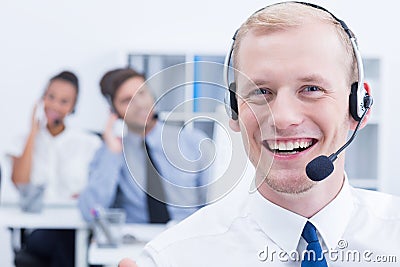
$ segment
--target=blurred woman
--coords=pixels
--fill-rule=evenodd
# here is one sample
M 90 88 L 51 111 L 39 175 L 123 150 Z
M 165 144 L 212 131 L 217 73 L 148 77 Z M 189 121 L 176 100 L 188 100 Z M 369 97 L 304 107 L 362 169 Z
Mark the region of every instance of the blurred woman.
M 71 72 L 63 71 L 50 79 L 42 98 L 34 107 L 30 131 L 26 139 L 19 142 L 14 146 L 14 150 L 8 153 L 13 158 L 12 175 L 12 180 L 19 190 L 29 191 L 38 186 L 44 186 L 44 201 L 53 202 L 75 200 L 86 184 L 90 162 L 95 152 L 101 143 L 100 139 L 95 135 L 72 129 L 66 125 L 65 118 L 74 111 L 79 91 L 78 78 Z M 68 230 L 35 230 L 27 237 L 24 252 L 34 255 L 52 266 L 74 266 L 74 231 Z

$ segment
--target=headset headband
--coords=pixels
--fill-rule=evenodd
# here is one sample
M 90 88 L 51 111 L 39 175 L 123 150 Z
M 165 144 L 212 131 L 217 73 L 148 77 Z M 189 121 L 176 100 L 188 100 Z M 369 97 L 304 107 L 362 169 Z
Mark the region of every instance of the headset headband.
M 274 3 L 276 4 L 269 5 L 255 12 L 252 16 L 272 6 L 288 3 L 296 3 L 308 6 L 317 9 L 321 10 L 327 13 L 332 16 L 332 18 L 338 22 L 346 33 L 349 38 L 352 45 L 353 51 L 356 59 L 358 72 L 358 81 L 352 85 L 352 89 L 353 97 L 357 99 L 354 101 L 357 102 L 352 105 L 355 107 L 350 107 L 350 112 L 354 119 L 359 120 L 363 114 L 365 110 L 364 98 L 366 93 L 364 87 L 364 71 L 362 59 L 358 46 L 356 38 L 353 32 L 352 32 L 344 21 L 338 18 L 326 9 L 320 6 L 311 3 L 294 1 L 287 1 L 289 2 Z M 231 63 L 231 59 L 233 52 L 237 34 L 240 28 L 236 30 L 234 35 L 233 35 L 230 47 L 224 61 L 224 77 L 227 88 L 231 88 L 232 87 L 229 81 L 229 66 Z

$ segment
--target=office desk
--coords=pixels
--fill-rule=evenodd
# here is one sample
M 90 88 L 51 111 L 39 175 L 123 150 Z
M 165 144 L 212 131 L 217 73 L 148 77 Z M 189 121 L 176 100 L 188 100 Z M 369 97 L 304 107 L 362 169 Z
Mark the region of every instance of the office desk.
M 2 227 L 18 229 L 25 228 L 58 229 L 75 229 L 76 236 L 75 237 L 75 266 L 80 267 L 87 266 L 87 241 L 89 230 L 89 226 L 82 218 L 80 212 L 76 206 L 63 206 L 61 205 L 47 206 L 39 213 L 30 213 L 22 212 L 19 206 L 15 204 L 4 204 L 0 206 L 0 226 Z
M 133 259 L 137 258 L 140 254 L 146 243 L 152 239 L 160 233 L 166 229 L 166 225 L 162 224 L 126 224 L 122 229 L 123 234 L 128 234 L 134 236 L 137 240 L 137 242 L 130 244 L 122 244 L 116 248 L 106 248 L 100 247 L 96 244 L 95 240 L 90 244 L 88 252 L 88 260 L 89 264 L 108 265 L 116 266 L 120 260 L 127 257 Z

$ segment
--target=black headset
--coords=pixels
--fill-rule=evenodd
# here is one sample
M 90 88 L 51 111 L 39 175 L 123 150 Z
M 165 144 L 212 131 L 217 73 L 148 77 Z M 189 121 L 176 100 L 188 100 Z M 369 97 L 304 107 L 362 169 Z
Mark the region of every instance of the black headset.
M 348 27 L 345 22 L 339 19 L 328 10 L 320 6 L 310 3 L 304 2 L 291 1 L 287 2 L 276 3 L 265 7 L 255 12 L 253 15 L 272 6 L 288 3 L 297 3 L 321 10 L 328 13 L 330 15 L 339 23 L 350 39 L 355 57 L 357 62 L 358 72 L 358 82 L 354 82 L 351 86 L 351 91 L 349 97 L 349 111 L 354 120 L 360 121 L 366 109 L 368 109 L 372 106 L 373 98 L 367 92 L 364 87 L 364 72 L 362 59 L 358 47 L 357 40 L 353 32 Z M 236 38 L 239 28 L 233 36 L 230 48 L 225 58 L 224 67 L 224 74 L 225 82 L 228 88 L 225 97 L 225 107 L 230 118 L 234 120 L 238 120 L 238 106 L 236 92 L 236 82 L 229 82 L 229 68 Z

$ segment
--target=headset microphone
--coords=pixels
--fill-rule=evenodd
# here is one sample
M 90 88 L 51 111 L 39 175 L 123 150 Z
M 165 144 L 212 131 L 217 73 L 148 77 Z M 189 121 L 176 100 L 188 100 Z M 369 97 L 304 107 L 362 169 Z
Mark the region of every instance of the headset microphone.
M 373 103 L 373 99 L 370 95 L 365 95 L 364 100 L 364 105 L 365 109 L 352 135 L 348 141 L 334 153 L 329 156 L 322 155 L 317 157 L 307 164 L 306 169 L 306 173 L 309 178 L 314 181 L 321 181 L 327 177 L 333 172 L 334 168 L 333 162 L 336 160 L 338 155 L 348 146 L 349 146 L 354 139 L 363 120 L 368 111 Z

